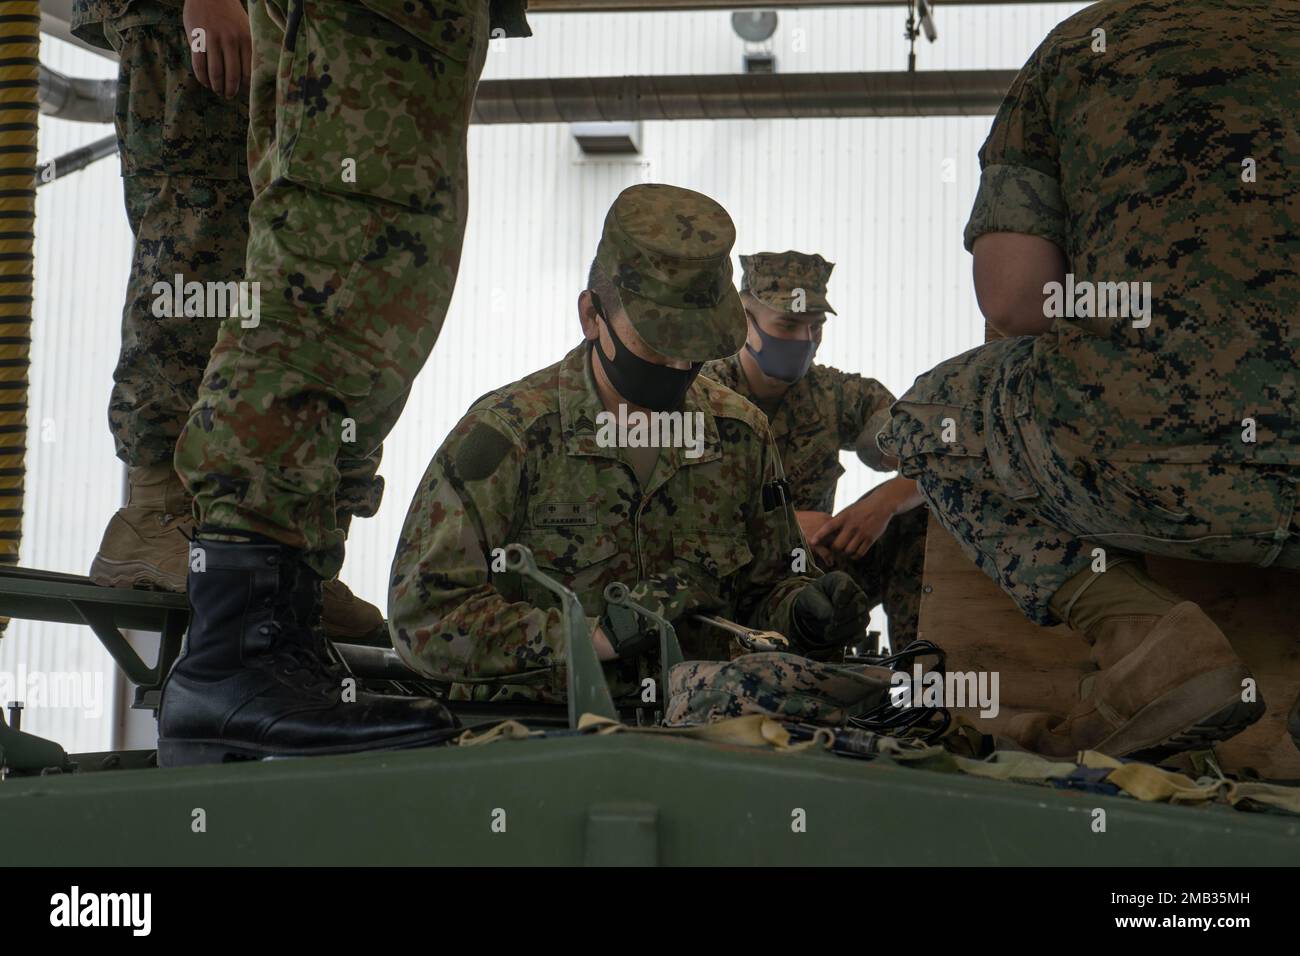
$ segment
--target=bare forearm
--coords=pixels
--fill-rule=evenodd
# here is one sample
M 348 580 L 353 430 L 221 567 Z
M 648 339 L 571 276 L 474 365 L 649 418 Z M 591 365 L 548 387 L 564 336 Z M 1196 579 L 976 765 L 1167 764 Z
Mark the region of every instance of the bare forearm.
M 919 491 L 916 481 L 897 475 L 873 489 L 869 494 L 882 496 L 892 512 L 897 515 L 910 511 L 924 503 L 924 499 Z

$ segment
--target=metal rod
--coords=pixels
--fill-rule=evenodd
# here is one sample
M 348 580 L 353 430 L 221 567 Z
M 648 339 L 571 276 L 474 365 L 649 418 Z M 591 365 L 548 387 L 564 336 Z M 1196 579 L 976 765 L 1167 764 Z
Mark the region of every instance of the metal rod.
M 100 159 L 116 153 L 118 146 L 115 133 L 82 147 L 72 150 L 65 154 L 37 167 L 37 188 L 48 183 L 85 168 Z

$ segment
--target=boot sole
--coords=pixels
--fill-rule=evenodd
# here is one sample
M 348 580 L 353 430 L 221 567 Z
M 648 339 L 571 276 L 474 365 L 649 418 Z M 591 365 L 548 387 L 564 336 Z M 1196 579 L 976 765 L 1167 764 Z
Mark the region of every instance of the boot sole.
M 1188 750 L 1203 749 L 1234 736 L 1260 719 L 1267 708 L 1262 698 L 1249 702 L 1241 701 L 1241 682 L 1252 675 L 1243 666 L 1210 671 L 1195 677 L 1144 707 L 1114 733 L 1092 749 L 1112 757 L 1121 757 L 1154 763 Z M 1190 698 L 1217 701 L 1200 718 L 1187 722 L 1185 702 Z
M 433 731 L 424 731 L 392 738 L 370 741 L 365 743 L 312 748 L 287 748 L 267 747 L 213 739 L 174 739 L 160 738 L 158 742 L 158 763 L 160 767 L 179 767 L 265 759 L 269 757 L 312 757 L 342 755 L 367 752 L 411 749 L 439 744 L 461 733 L 464 728 L 457 727 Z
M 95 584 L 107 587 L 158 590 L 180 593 L 186 592 L 186 578 L 177 578 L 160 573 L 156 567 L 140 561 L 115 561 L 96 556 L 91 565 L 89 576 Z

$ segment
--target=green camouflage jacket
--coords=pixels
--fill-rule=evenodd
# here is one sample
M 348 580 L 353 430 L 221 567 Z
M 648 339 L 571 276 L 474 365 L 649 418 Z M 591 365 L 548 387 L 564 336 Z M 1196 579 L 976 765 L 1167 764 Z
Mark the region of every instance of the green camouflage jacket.
M 740 623 L 787 632 L 793 595 L 812 578 L 792 573 L 792 549 L 804 547 L 791 509 L 763 492 L 777 477 L 777 456 L 762 412 L 734 393 L 701 375 L 688 393 L 683 413 L 702 416 L 704 443 L 697 458 L 680 447 L 664 448 L 645 489 L 617 447 L 603 447 L 597 435 L 603 407 L 591 376 L 588 348 L 583 344 L 558 363 L 480 398 L 452 431 L 430 463 L 408 512 L 390 577 L 389 620 L 395 648 L 416 669 L 435 678 L 460 682 L 452 694 L 485 700 L 505 693 L 548 701 L 564 699 L 566 638 L 558 606 L 550 593 L 512 573 L 491 571 L 493 550 L 518 541 L 531 549 L 539 566 L 576 593 L 593 624 L 604 609 L 603 589 L 613 581 L 631 586 L 633 600 L 675 621 L 687 659 L 726 659 L 727 641 L 682 619 L 685 610 L 709 609 Z M 628 690 L 634 663 L 608 668 L 616 692 Z M 819 573 L 809 561 L 808 576 Z
M 1300 138 L 1295 128 L 1300 109 L 1300 7 L 1243 0 L 1101 0 L 1057 25 L 1023 67 L 1002 104 L 980 154 L 983 177 L 965 237 L 968 250 L 981 234 L 1003 231 L 1042 236 L 1063 249 L 1074 290 L 1058 297 L 1073 308 L 1038 338 L 1024 367 L 1004 373 L 1013 384 L 1001 417 L 1007 421 L 1031 415 L 1057 448 L 1110 461 L 1229 461 L 1300 465 Z M 1150 310 L 1138 315 L 1133 290 Z
M 853 450 L 869 419 L 887 412 L 895 397 L 878 381 L 816 363 L 786 393 L 770 420 L 772 432 L 791 491 L 794 509 L 833 513 L 837 481 L 844 472 L 839 456 L 840 450 Z M 703 373 L 754 402 L 738 355 L 704 365 Z
M 481 16 L 484 0 L 350 0 L 373 10 L 437 49 L 460 51 L 474 33 L 470 17 Z M 103 24 L 112 20 L 119 29 L 159 21 L 170 14 L 169 9 L 182 9 L 185 0 L 72 0 L 71 32 L 83 41 L 104 49 L 111 49 L 103 33 Z M 532 35 L 525 18 L 527 0 L 490 0 L 490 36 L 522 37 Z M 287 6 L 293 0 L 282 0 Z

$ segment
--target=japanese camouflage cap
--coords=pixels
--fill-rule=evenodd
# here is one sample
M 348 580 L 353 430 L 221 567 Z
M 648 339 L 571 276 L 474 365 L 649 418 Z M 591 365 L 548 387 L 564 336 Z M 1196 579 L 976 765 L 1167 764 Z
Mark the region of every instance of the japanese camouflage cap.
M 788 251 L 780 253 L 763 252 L 741 257 L 742 277 L 741 291 L 750 293 L 766 305 L 783 312 L 825 312 L 837 314 L 826 299 L 827 284 L 834 265 L 819 255 Z M 796 292 L 803 289 L 803 308 L 796 309 Z
M 640 184 L 629 187 L 619 195 L 608 212 L 596 256 L 597 263 L 618 290 L 622 305 L 642 341 L 668 358 L 697 362 L 729 357 L 742 348 L 747 332 L 744 311 L 734 284 L 730 254 L 735 240 L 735 226 L 726 211 L 714 200 L 697 192 L 665 184 Z

